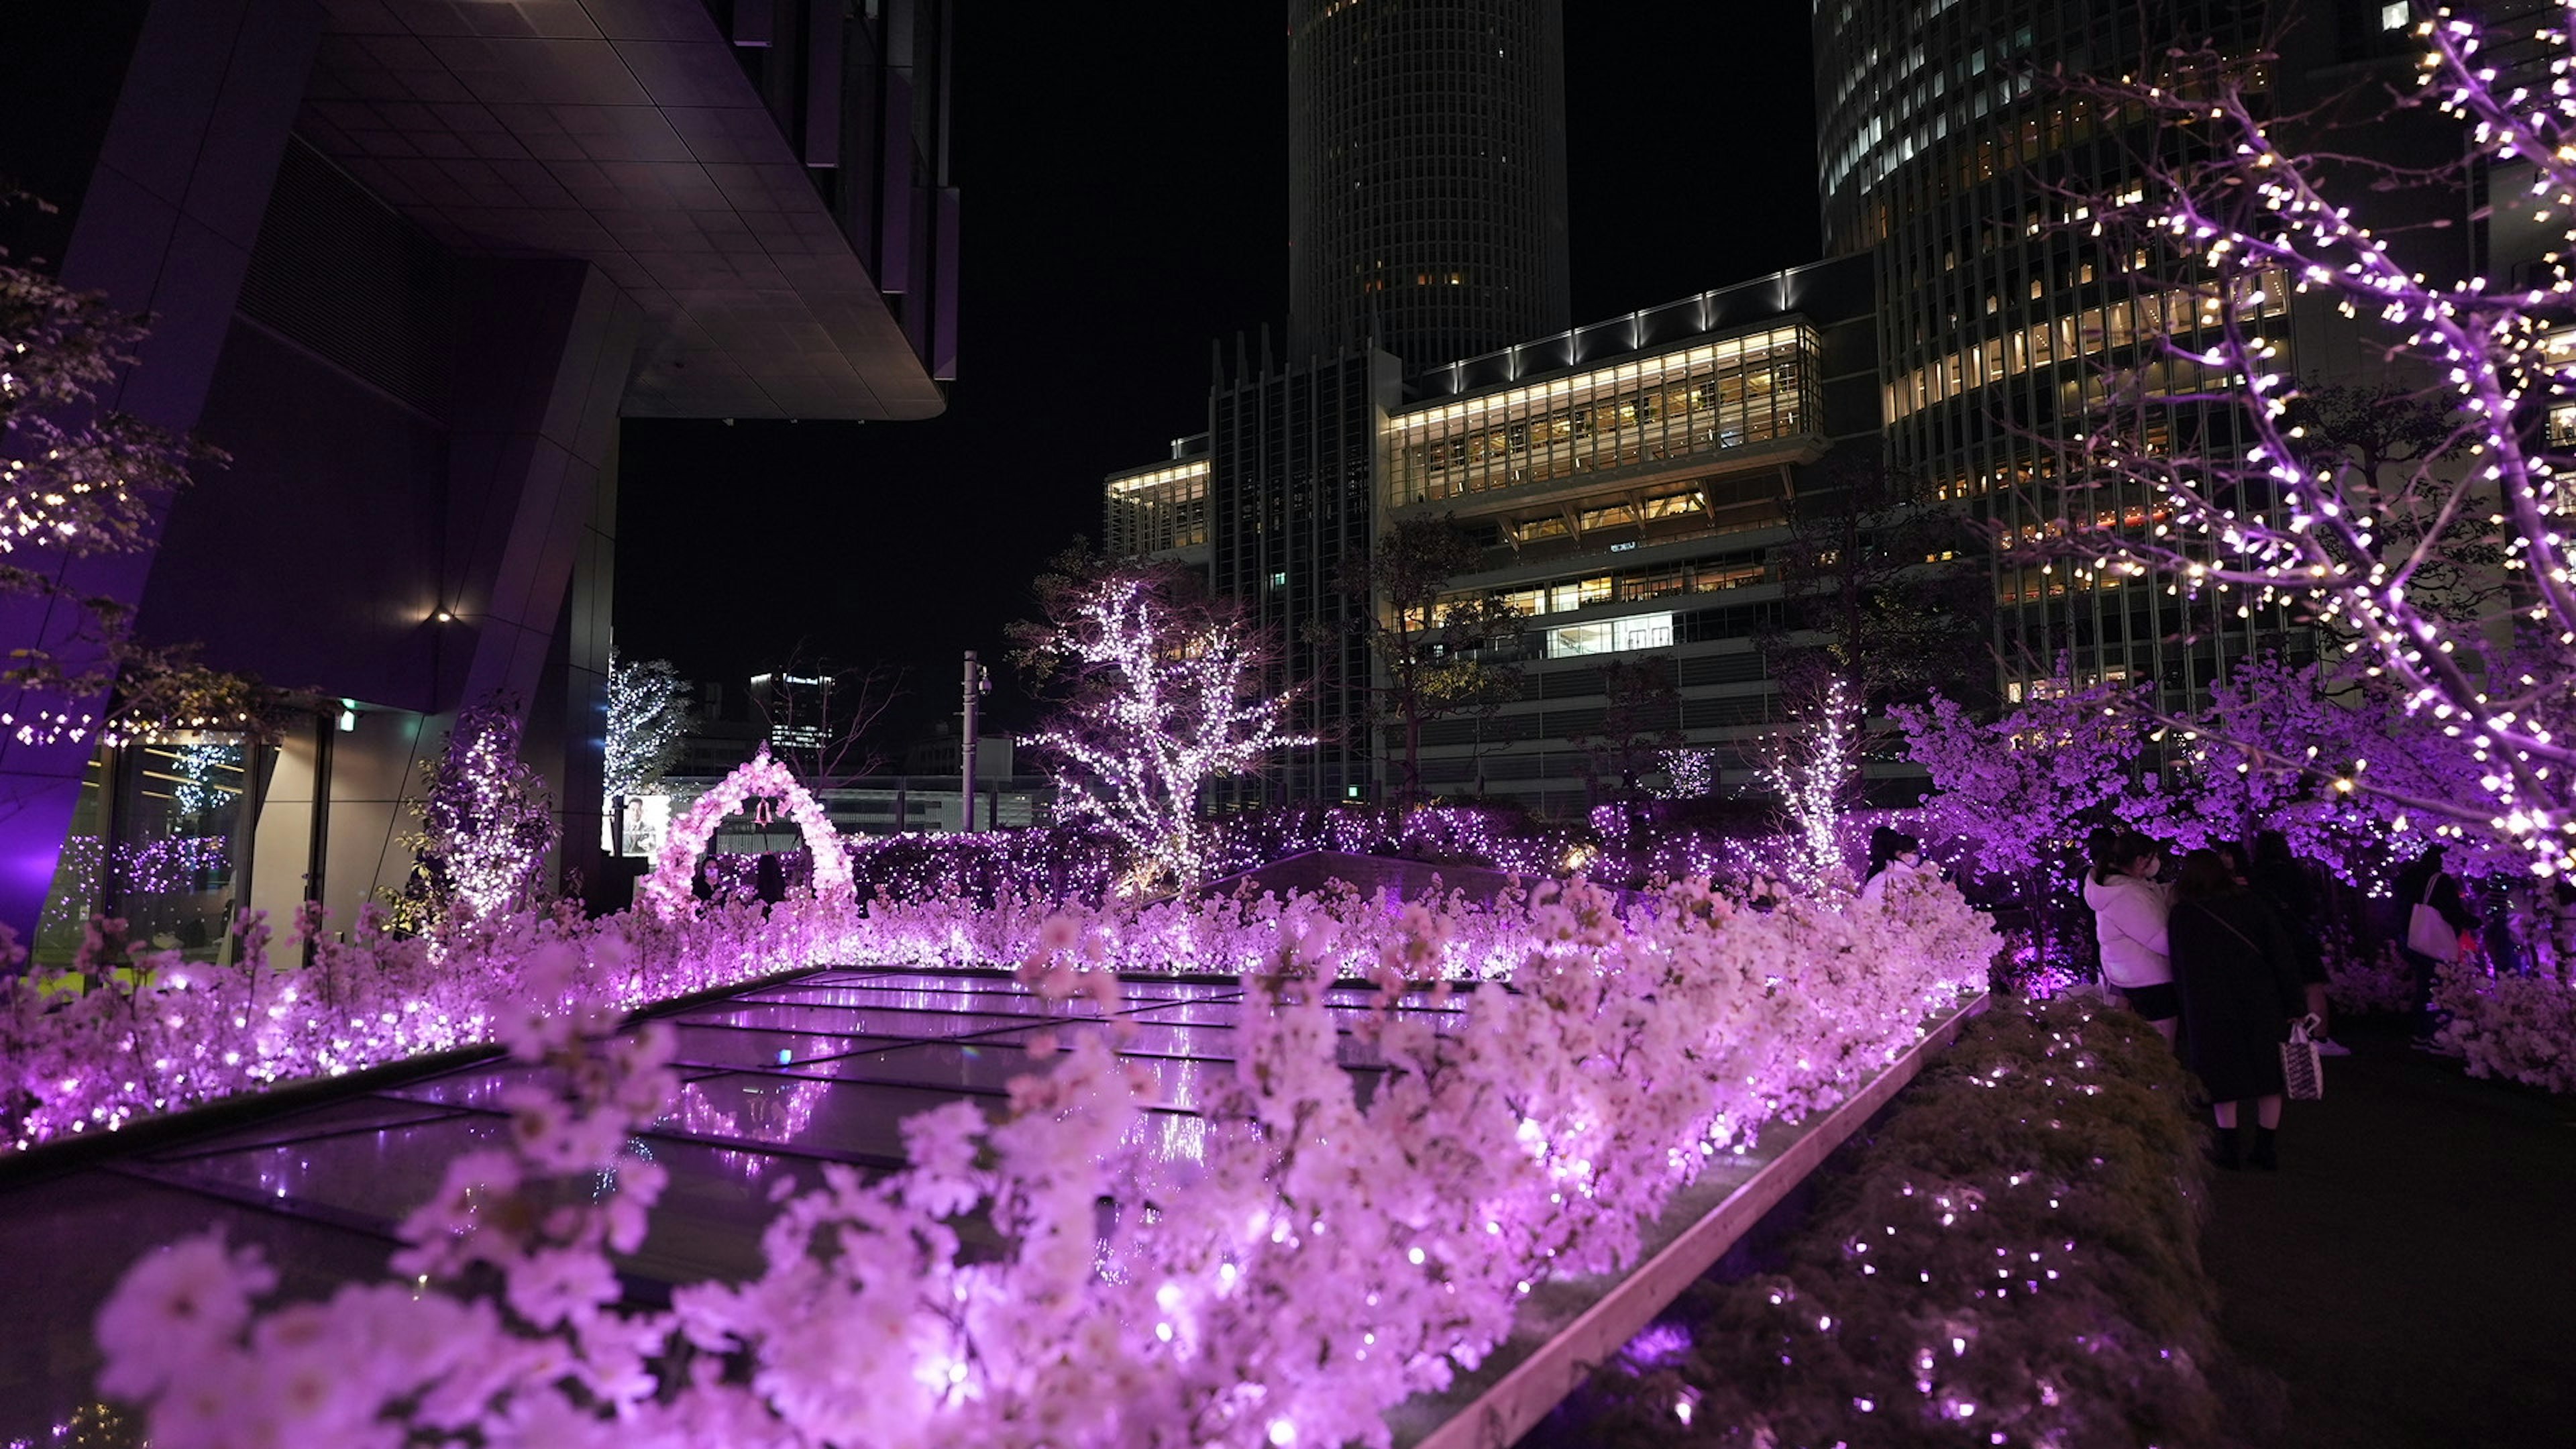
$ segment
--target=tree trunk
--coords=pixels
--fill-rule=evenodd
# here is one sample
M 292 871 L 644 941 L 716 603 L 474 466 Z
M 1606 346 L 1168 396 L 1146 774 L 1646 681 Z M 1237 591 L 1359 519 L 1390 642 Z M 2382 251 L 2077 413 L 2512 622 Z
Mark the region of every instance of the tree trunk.
M 1420 803 L 1422 796 L 1419 755 L 1422 719 L 1419 708 L 1408 709 L 1406 721 L 1405 801 L 1407 805 Z

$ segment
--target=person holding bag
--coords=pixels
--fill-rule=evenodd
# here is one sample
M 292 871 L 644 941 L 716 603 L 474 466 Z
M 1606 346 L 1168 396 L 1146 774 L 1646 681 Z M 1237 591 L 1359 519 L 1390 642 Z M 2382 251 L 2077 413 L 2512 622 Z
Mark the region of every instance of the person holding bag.
M 2217 853 L 2201 849 L 2185 856 L 2169 925 L 2171 959 L 2186 1028 L 2184 1058 L 2210 1094 L 2218 1133 L 2216 1161 L 2231 1170 L 2241 1164 L 2239 1105 L 2252 1100 L 2258 1119 L 2252 1166 L 2275 1170 L 2285 1083 L 2281 1048 L 2291 1022 L 2305 1020 L 2305 998 L 2293 945 L 2279 921 L 2263 903 L 2234 879 L 2234 874 Z
M 2395 895 L 2406 916 L 2402 955 L 2414 969 L 2417 1035 L 2413 1044 L 2417 1050 L 2438 1051 L 2434 1035 L 2440 1023 L 2431 999 L 2439 966 L 2460 959 L 2462 938 L 2478 929 L 2479 918 L 2465 906 L 2460 880 L 2446 870 L 2444 847 L 2433 843 L 2395 879 Z
M 2324 907 L 2312 874 L 2293 854 L 2283 832 L 2266 828 L 2254 838 L 2250 876 L 2251 890 L 2275 915 L 2292 941 L 2304 986 L 2307 1013 L 2319 1022 L 2313 1041 L 2321 1055 L 2332 1057 L 2349 1056 L 2351 1050 L 2332 1039 L 2328 973 L 2322 947 Z

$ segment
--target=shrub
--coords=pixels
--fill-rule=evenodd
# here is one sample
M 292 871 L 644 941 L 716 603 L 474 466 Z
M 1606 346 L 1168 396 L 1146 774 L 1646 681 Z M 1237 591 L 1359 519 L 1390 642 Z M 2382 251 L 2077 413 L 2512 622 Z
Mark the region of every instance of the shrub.
M 1676 1307 L 1691 1346 L 1658 1367 L 1637 1351 L 1597 1376 L 1586 1402 L 1598 1442 L 1729 1445 L 2024 1445 L 2107 1446 L 2212 1442 L 2223 1419 L 2208 1373 L 2218 1356 L 2214 1293 L 2197 1257 L 2205 1175 L 2180 1063 L 2143 1020 L 2082 1000 L 1997 1012 L 1972 1025 L 1873 1137 L 1852 1151 L 1777 1271 L 1725 1286 L 1701 1284 Z M 1670 1328 L 1639 1340 L 1672 1346 Z

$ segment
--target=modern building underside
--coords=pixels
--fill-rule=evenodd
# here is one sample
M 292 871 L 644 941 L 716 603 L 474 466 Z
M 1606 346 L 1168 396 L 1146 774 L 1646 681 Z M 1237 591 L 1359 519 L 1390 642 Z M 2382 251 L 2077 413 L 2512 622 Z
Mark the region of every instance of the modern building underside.
M 13 90 L 8 120 L 18 181 L 60 208 L 11 242 L 73 285 L 154 317 L 151 339 L 110 404 L 229 453 L 174 501 L 150 549 L 56 565 L 75 586 L 131 605 L 142 640 L 204 643 L 204 661 L 298 691 L 310 703 L 269 737 L 206 732 L 101 749 L 90 738 L 0 738 L 0 917 L 59 955 L 92 910 L 129 917 L 137 937 L 220 951 L 230 911 L 321 902 L 343 919 L 410 869 L 405 801 L 460 706 L 507 700 L 563 813 L 563 866 L 594 882 L 620 419 L 630 416 L 904 420 L 938 414 L 955 364 L 957 199 L 944 177 L 947 40 L 942 0 L 886 0 L 860 11 L 780 0 L 577 0 L 556 4 L 327 3 L 323 0 L 118 0 L 55 10 L 12 40 L 62 67 Z M 10 634 L 78 653 L 64 622 L 15 599 Z

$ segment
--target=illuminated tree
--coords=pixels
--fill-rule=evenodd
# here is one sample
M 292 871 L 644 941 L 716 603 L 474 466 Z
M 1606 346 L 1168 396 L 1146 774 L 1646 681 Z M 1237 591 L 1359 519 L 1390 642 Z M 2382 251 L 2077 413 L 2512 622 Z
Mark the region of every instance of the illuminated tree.
M 397 926 L 416 934 L 434 932 L 457 917 L 480 922 L 535 904 L 542 894 L 544 858 L 557 842 L 558 829 L 541 778 L 519 756 L 523 725 L 507 703 L 495 700 L 460 711 L 440 759 L 427 765 L 428 788 L 416 805 L 422 828 L 405 839 L 415 854 L 414 873 L 393 901 Z
M 654 788 L 678 758 L 683 740 L 692 725 L 692 686 L 679 677 L 669 660 L 626 661 L 612 651 L 607 686 L 607 729 L 603 776 L 606 792 L 614 798 L 643 793 Z
M 1664 751 L 1661 759 L 1667 783 L 1657 792 L 1662 798 L 1677 800 L 1695 799 L 1708 795 L 1717 784 L 1719 773 L 1716 751 L 1705 748 L 1683 747 Z
M 2331 647 L 2324 689 L 2385 687 L 2448 764 L 2406 781 L 2355 760 L 2329 760 L 2343 789 L 2378 795 L 2432 828 L 2513 849 L 2544 875 L 2568 869 L 2576 833 L 2576 578 L 2570 574 L 2570 501 L 2560 482 L 2576 400 L 2576 354 L 2566 344 L 2571 285 L 2563 253 L 2550 255 L 2539 280 L 2433 279 L 2401 256 L 2408 238 L 2365 225 L 2366 195 L 2496 180 L 2494 211 L 2514 210 L 2564 237 L 2576 212 L 2576 111 L 2563 22 L 2536 30 L 2527 55 L 2500 61 L 2477 28 L 2438 9 L 2422 25 L 2421 97 L 2465 128 L 2462 160 L 2431 172 L 2387 168 L 2291 142 L 2307 118 L 2273 118 L 2260 85 L 2266 57 L 2177 56 L 2160 78 L 2079 88 L 2197 142 L 2141 161 L 2141 186 L 2070 207 L 2070 216 L 2155 259 L 2197 293 L 2203 326 L 2121 379 L 2081 455 L 2094 477 L 2145 482 L 2169 500 L 2171 523 L 2147 527 L 2073 518 L 2069 537 L 2102 568 L 2167 578 L 2207 606 L 2248 611 L 2287 604 L 2314 620 Z M 2368 456 L 2322 421 L 2315 391 L 2290 374 L 2253 312 L 2253 299 L 2285 284 L 2376 328 L 2394 376 L 2437 409 L 2443 426 L 2401 455 Z M 2163 447 L 2213 408 L 2233 417 L 2238 446 L 2213 451 Z M 2276 770 L 2305 770 L 2315 764 L 2277 738 L 2229 734 L 2226 743 Z M 2455 568 L 2464 542 L 2495 550 L 2494 589 Z M 2421 788 L 2425 777 L 2461 778 L 2473 789 L 2452 795 Z
M 2028 702 L 1993 721 L 1939 694 L 1922 706 L 1899 706 L 1890 713 L 1906 736 L 1908 753 L 1930 776 L 1932 790 L 1920 804 L 1921 833 L 1928 844 L 1961 843 L 1973 863 L 1995 874 L 2016 875 L 2049 866 L 2094 828 L 2137 822 L 2138 810 L 2122 806 L 2137 794 L 2156 724 L 2136 718 L 2131 690 L 2111 684 L 2075 689 L 2062 677 L 2041 683 Z
M 137 738 L 203 728 L 265 735 L 287 710 L 283 695 L 242 676 L 207 668 L 188 647 L 148 647 L 133 640 L 129 607 L 69 582 L 62 566 L 66 559 L 134 551 L 151 544 L 158 512 L 200 466 L 225 463 L 222 451 L 102 405 L 149 333 L 149 318 L 115 311 L 101 294 L 72 291 L 42 272 L 16 265 L 0 250 L 0 593 L 39 596 L 81 622 L 66 638 L 14 640 L 0 678 L 28 696 L 5 712 L 21 739 Z M 0 206 L 50 207 L 0 186 Z M 116 692 L 104 712 L 78 703 L 114 686 Z
M 1797 718 L 1773 740 L 1761 765 L 1762 780 L 1779 800 L 1779 810 L 1791 841 L 1792 876 L 1800 888 L 1812 894 L 1849 879 L 1838 832 L 1842 816 L 1856 801 L 1860 781 L 1859 758 L 1861 723 L 1857 700 L 1843 680 L 1833 679 L 1814 704 L 1796 709 Z
M 1096 818 L 1137 858 L 1129 889 L 1173 888 L 1194 895 L 1206 864 L 1200 806 L 1205 788 L 1217 779 L 1254 773 L 1276 750 L 1315 742 L 1286 729 L 1297 692 L 1269 693 L 1270 659 L 1258 636 L 1227 605 L 1198 595 L 1187 578 L 1167 569 L 1067 559 L 1039 585 L 1046 619 L 1020 631 L 1024 665 L 1062 700 L 1054 721 L 1029 742 L 1053 761 L 1062 813 Z

